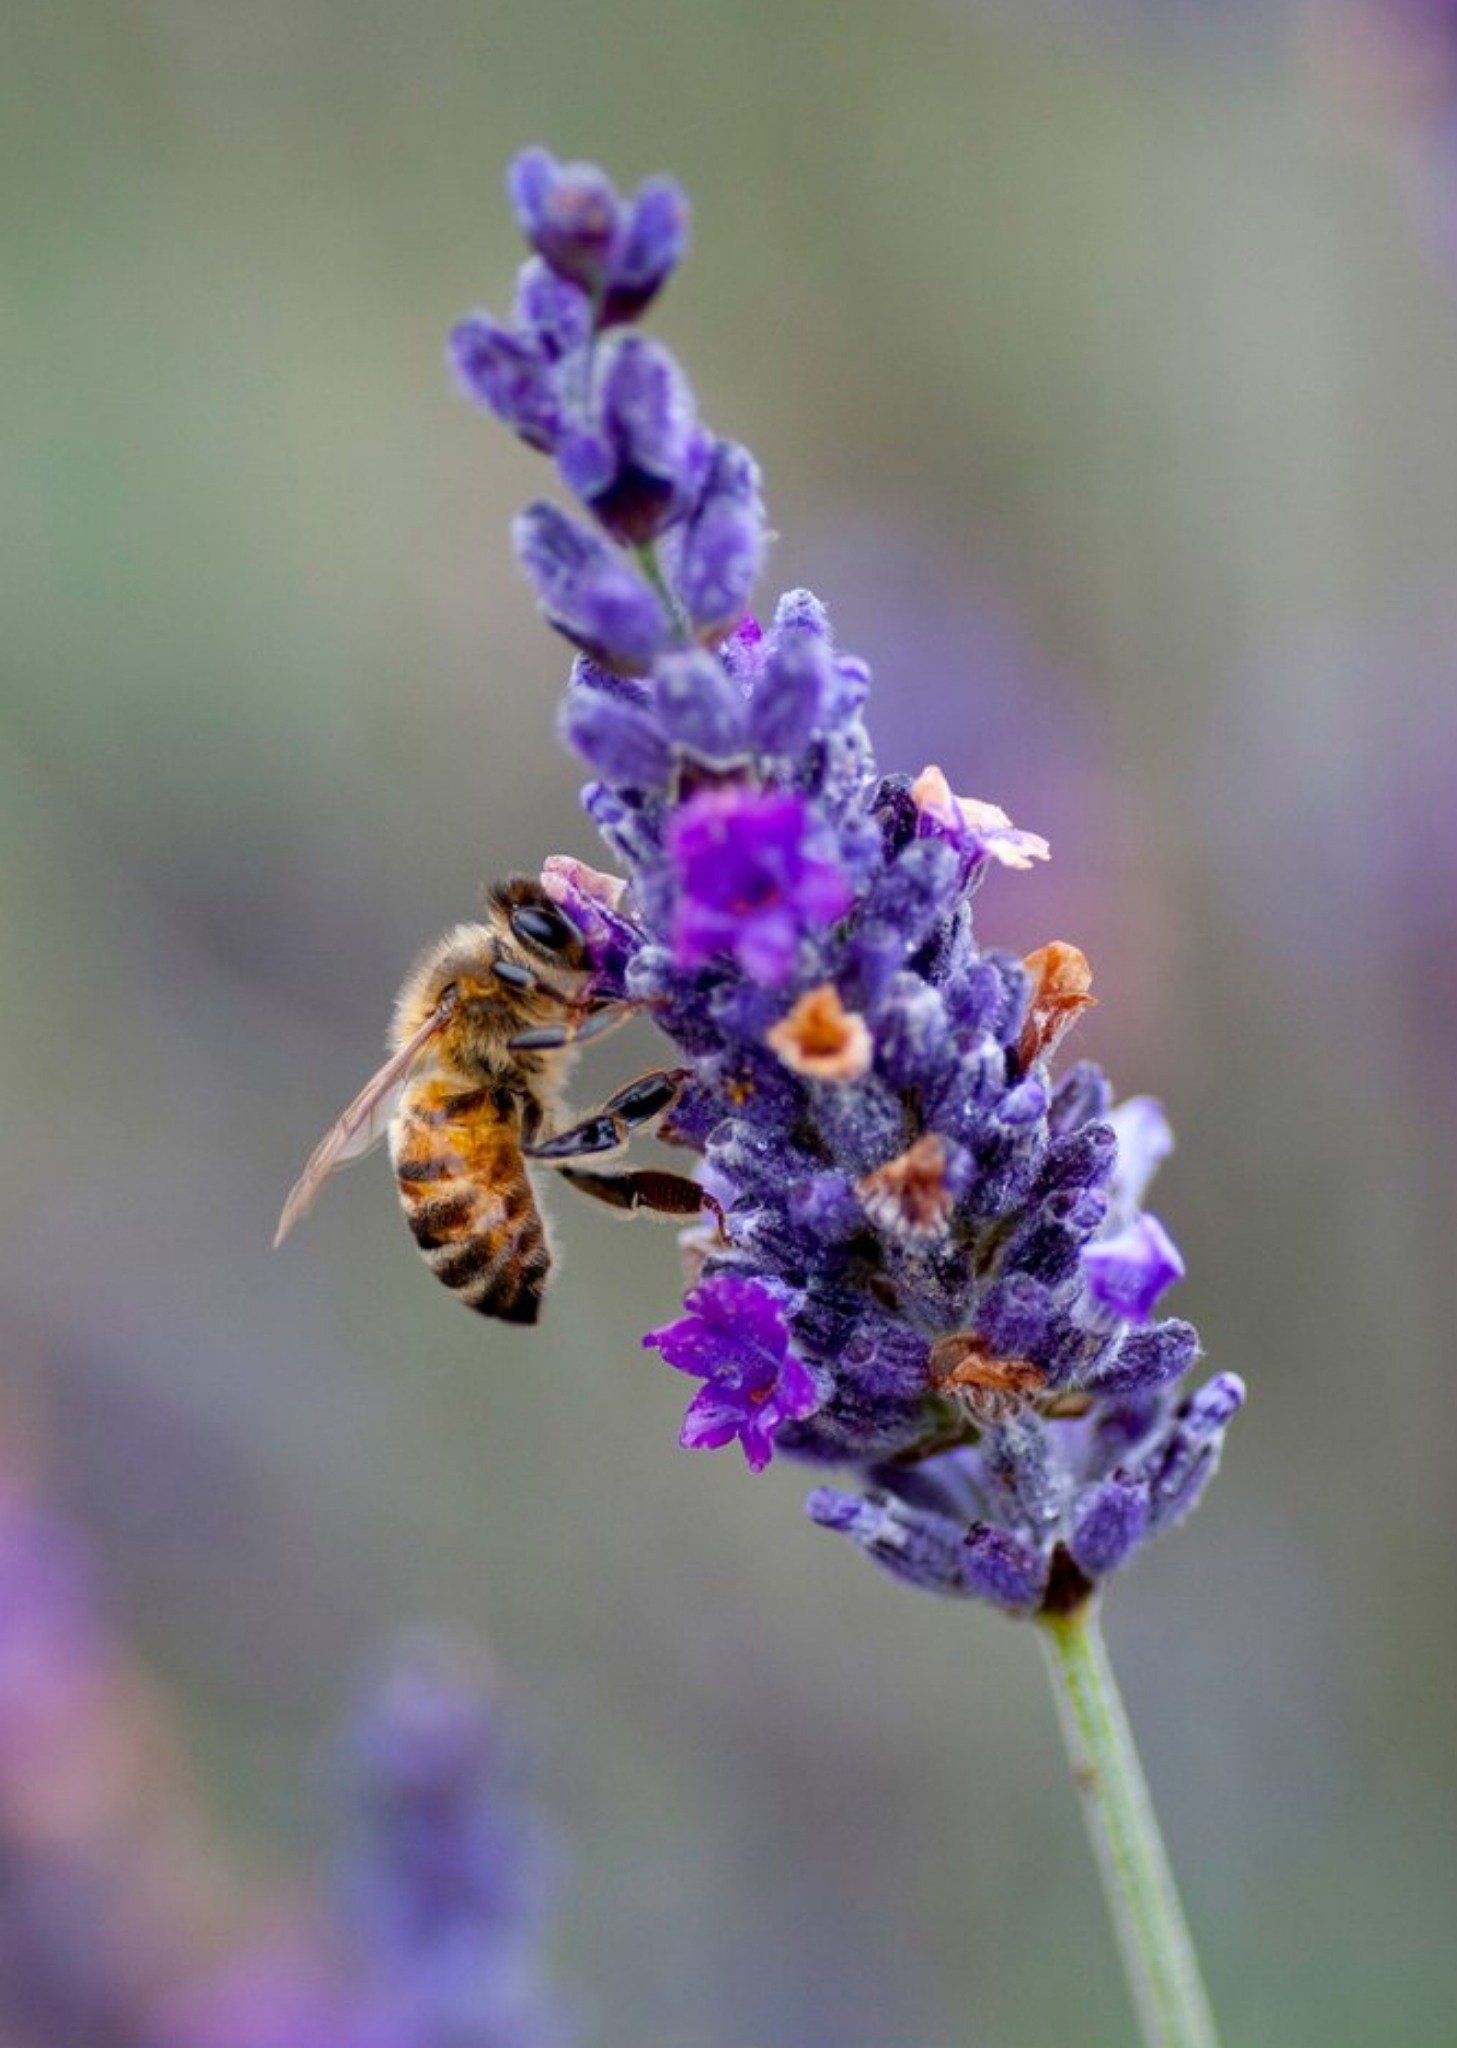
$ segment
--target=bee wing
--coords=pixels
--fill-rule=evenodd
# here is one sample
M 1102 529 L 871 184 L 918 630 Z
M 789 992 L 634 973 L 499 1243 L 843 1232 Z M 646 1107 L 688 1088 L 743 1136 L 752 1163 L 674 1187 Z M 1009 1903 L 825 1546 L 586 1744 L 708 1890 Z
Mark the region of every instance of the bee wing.
M 283 1207 L 273 1242 L 276 1249 L 312 1206 L 326 1180 L 340 1167 L 367 1152 L 384 1137 L 409 1073 L 422 1051 L 444 1026 L 455 1005 L 441 1004 L 410 1039 L 373 1075 L 316 1146 Z

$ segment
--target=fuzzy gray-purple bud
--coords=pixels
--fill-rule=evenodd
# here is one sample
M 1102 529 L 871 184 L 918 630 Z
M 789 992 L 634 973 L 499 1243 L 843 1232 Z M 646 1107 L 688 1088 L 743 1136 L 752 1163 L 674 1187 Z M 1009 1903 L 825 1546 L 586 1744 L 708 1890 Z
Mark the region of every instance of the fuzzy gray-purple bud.
M 450 333 L 447 356 L 461 391 L 474 402 L 489 409 L 530 445 L 547 452 L 554 448 L 561 428 L 561 407 L 556 368 L 532 339 L 504 328 L 484 311 L 464 317 Z
M 539 502 L 527 508 L 514 523 L 513 536 L 518 559 L 535 585 L 544 616 L 556 630 L 611 669 L 631 674 L 645 672 L 668 643 L 671 629 L 660 599 L 645 578 L 604 542 L 549 504 Z
M 757 752 L 772 758 L 791 758 L 803 752 L 821 719 L 831 686 L 832 659 L 824 637 L 801 627 L 791 631 L 777 631 L 755 684 L 749 711 L 750 732 Z
M 637 790 L 665 789 L 671 770 L 671 757 L 660 726 L 649 710 L 619 697 L 577 685 L 568 691 L 560 716 L 561 736 L 595 771 L 611 783 Z
M 729 441 L 717 443 L 703 491 L 683 533 L 675 575 L 676 588 L 698 636 L 707 642 L 723 636 L 737 623 L 747 605 L 763 563 L 767 540 L 758 468 L 748 451 Z
M 743 694 L 718 661 L 701 649 L 663 657 L 657 665 L 654 677 L 656 711 L 671 745 L 703 763 L 722 766 L 744 759 L 747 749 L 746 708 Z
M 690 220 L 690 206 L 680 186 L 669 177 L 657 176 L 643 181 L 625 223 L 621 245 L 604 293 L 602 324 L 634 320 L 657 294 L 686 251 Z
M 1149 1522 L 1149 1490 L 1147 1481 L 1119 1471 L 1080 1494 L 1074 1511 L 1069 1546 L 1073 1558 L 1087 1577 L 1095 1583 L 1119 1568 L 1143 1540 Z
M 557 453 L 562 478 L 614 538 L 626 546 L 641 546 L 654 540 L 693 504 L 703 487 L 711 455 L 711 439 L 697 423 L 692 394 L 674 358 L 657 343 L 632 334 L 617 341 L 598 370 L 590 414 L 586 422 L 563 436 Z

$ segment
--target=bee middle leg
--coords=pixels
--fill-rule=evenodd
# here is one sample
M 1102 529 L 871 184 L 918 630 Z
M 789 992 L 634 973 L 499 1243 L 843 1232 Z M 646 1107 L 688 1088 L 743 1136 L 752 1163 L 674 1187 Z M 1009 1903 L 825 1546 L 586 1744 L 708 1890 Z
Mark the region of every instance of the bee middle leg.
M 688 1069 L 656 1069 L 640 1076 L 611 1095 L 598 1111 L 541 1142 L 527 1145 L 527 1156 L 537 1162 L 559 1165 L 581 1158 L 600 1159 L 620 1152 L 635 1133 L 647 1131 L 658 1123 L 677 1101 L 688 1076 Z

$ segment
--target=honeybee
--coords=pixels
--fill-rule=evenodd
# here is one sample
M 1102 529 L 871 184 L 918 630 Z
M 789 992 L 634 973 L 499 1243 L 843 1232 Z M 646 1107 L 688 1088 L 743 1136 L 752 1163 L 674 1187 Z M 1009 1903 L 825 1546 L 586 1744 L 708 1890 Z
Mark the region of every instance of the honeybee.
M 655 1170 L 601 1170 L 635 1132 L 656 1128 L 681 1093 L 686 1069 L 654 1069 L 619 1090 L 589 1117 L 559 1127 L 563 1086 L 579 1046 L 622 1022 L 634 1005 L 590 993 L 590 964 L 582 934 L 536 880 L 518 875 L 488 890 L 483 923 L 458 925 L 417 958 L 398 993 L 389 1038 L 390 1056 L 320 1141 L 284 1206 L 273 1243 L 281 1244 L 335 1170 L 387 1137 L 401 1205 L 426 1264 L 463 1304 L 484 1315 L 523 1325 L 536 1322 L 552 1259 L 549 1235 L 529 1177 L 528 1162 L 553 1167 L 578 1190 L 623 1212 L 643 1211 L 683 1219 L 719 1206 L 687 1175 Z

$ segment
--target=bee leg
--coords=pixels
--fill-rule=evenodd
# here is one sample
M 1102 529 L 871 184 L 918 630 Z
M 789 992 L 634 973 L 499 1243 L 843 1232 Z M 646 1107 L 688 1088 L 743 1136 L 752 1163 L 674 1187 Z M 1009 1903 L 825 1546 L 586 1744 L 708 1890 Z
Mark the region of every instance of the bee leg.
M 581 1193 L 628 1214 L 644 1212 L 675 1221 L 690 1218 L 709 1212 L 714 1217 L 720 1242 L 729 1243 L 724 1211 L 718 1200 L 686 1175 L 653 1169 L 605 1172 L 562 1167 L 561 1177 Z
M 639 1077 L 611 1095 L 599 1111 L 538 1144 L 527 1145 L 527 1156 L 543 1163 L 557 1164 L 585 1157 L 600 1158 L 620 1151 L 634 1133 L 647 1130 L 658 1123 L 677 1101 L 688 1076 L 688 1069 L 655 1069 Z
M 513 1036 L 507 1043 L 512 1050 L 555 1050 L 603 1037 L 620 1027 L 646 1005 L 638 1002 L 612 999 L 593 1006 L 577 1006 L 558 1023 L 531 1028 Z

